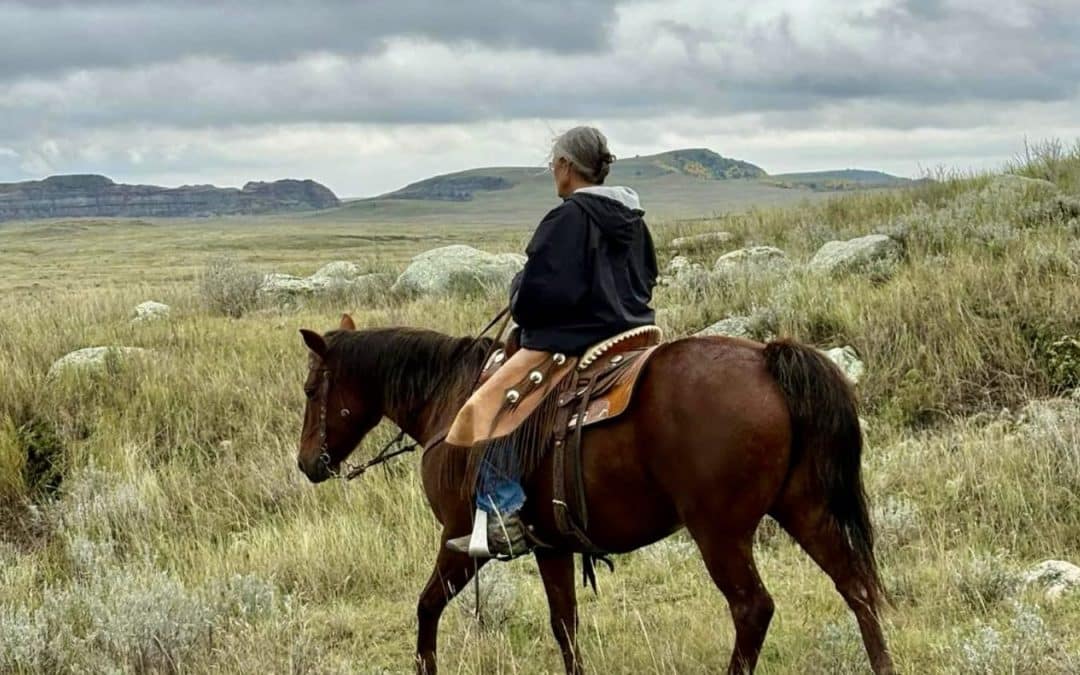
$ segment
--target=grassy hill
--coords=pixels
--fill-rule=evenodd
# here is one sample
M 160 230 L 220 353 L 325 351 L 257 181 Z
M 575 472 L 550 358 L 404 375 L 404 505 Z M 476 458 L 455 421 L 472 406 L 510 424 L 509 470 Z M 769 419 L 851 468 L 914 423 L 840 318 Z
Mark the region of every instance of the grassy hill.
M 63 222 L 0 227 L 0 232 L 0 516 L 0 673 L 112 672 L 329 673 L 412 672 L 417 595 L 430 574 L 439 530 L 420 489 L 418 456 L 407 456 L 355 483 L 307 484 L 295 462 L 308 362 L 297 328 L 329 329 L 350 309 L 361 326 L 416 325 L 461 335 L 481 327 L 502 303 L 503 294 L 423 298 L 338 296 L 294 304 L 266 303 L 238 319 L 219 314 L 199 283 L 207 261 L 228 253 L 235 268 L 308 274 L 330 260 L 352 260 L 379 270 L 401 271 L 410 256 L 451 240 L 501 252 L 520 249 L 528 228 L 334 222 L 320 214 L 286 222 L 246 219 L 158 224 L 127 221 Z M 985 176 L 841 195 L 798 206 L 758 209 L 690 223 L 656 221 L 653 231 L 666 267 L 674 237 L 724 229 L 735 237 L 692 254 L 707 267 L 732 247 L 759 244 L 781 247 L 793 262 L 789 272 L 661 287 L 654 300 L 671 337 L 686 336 L 729 314 L 751 315 L 762 331 L 792 336 L 820 347 L 853 345 L 868 368 L 858 387 L 867 439 L 863 468 L 877 539 L 877 554 L 893 606 L 884 611 L 885 630 L 900 673 L 1080 673 L 1080 593 L 1049 600 L 1041 586 L 1024 584 L 1024 572 L 1048 558 L 1080 563 L 1080 290 L 1080 148 L 1070 156 L 1038 158 L 1014 170 L 1030 180 Z M 690 538 L 682 534 L 617 559 L 617 574 L 600 573 L 600 596 L 580 592 L 582 650 L 590 673 L 712 673 L 724 670 L 734 637 L 728 613 Z M 824 573 L 768 519 L 757 532 L 756 561 L 776 606 L 759 673 L 867 673 L 856 624 Z M 471 616 L 471 589 L 445 613 L 440 632 L 440 666 L 450 673 L 551 673 L 561 668 L 535 563 L 527 559 L 486 567 L 482 582 L 484 624 Z M 903 242 L 905 256 L 891 276 L 821 276 L 804 265 L 824 242 L 885 231 Z M 151 358 L 112 363 L 101 373 L 50 380 L 49 364 L 69 351 L 98 344 L 152 349 Z M 131 323 L 132 307 L 150 298 L 172 305 L 171 319 L 154 323 Z M 356 453 L 367 458 L 395 433 L 384 425 Z
M 697 148 L 619 159 L 613 166 L 607 183 L 626 185 L 638 191 L 650 219 L 679 219 L 709 217 L 753 207 L 788 205 L 817 200 L 834 192 L 860 187 L 874 188 L 900 185 L 904 180 L 875 172 L 860 172 L 854 179 L 843 176 L 848 172 L 825 172 L 815 179 L 815 174 L 792 175 L 788 178 L 770 177 L 763 169 L 747 162 L 727 158 L 707 149 Z M 326 220 L 380 223 L 477 224 L 531 225 L 557 203 L 550 174 L 541 167 L 492 167 L 473 169 L 429 178 L 377 197 L 350 201 L 341 208 L 323 213 Z

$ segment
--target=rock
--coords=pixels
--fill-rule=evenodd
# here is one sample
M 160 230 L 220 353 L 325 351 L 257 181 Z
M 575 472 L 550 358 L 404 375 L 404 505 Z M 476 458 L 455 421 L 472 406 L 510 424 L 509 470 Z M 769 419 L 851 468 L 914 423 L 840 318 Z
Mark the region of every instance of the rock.
M 199 185 L 170 188 L 146 185 L 117 184 L 107 177 L 98 175 L 63 175 L 50 177 L 43 180 L 0 184 L 0 221 L 14 219 L 89 217 L 193 217 L 280 212 L 332 208 L 340 205 L 340 200 L 325 186 L 310 180 L 281 180 L 273 182 L 249 182 L 241 189 Z
M 750 339 L 754 339 L 752 327 L 752 321 L 750 317 L 742 316 L 732 316 L 721 320 L 709 326 L 694 334 L 695 337 L 721 336 L 736 337 Z
M 1056 601 L 1068 593 L 1076 592 L 1080 587 L 1080 567 L 1066 561 L 1054 560 L 1047 560 L 1031 568 L 1024 576 L 1024 582 L 1025 586 L 1036 584 L 1046 587 L 1045 596 L 1047 600 Z
M 827 350 L 823 352 L 826 356 L 838 366 L 852 384 L 857 384 L 865 373 L 865 365 L 859 358 L 853 347 L 849 346 L 845 346 Z
M 1047 197 L 1056 195 L 1059 191 L 1056 185 L 1051 181 L 1010 174 L 992 176 L 982 192 L 1007 192 L 1018 193 L 1032 192 Z
M 714 268 L 718 272 L 777 272 L 787 270 L 790 266 L 790 262 L 785 252 L 772 246 L 754 246 L 729 252 L 719 257 L 716 262 Z
M 111 359 L 125 360 L 136 357 L 148 356 L 152 351 L 140 348 L 116 346 L 100 346 L 80 349 L 69 353 L 59 359 L 52 364 L 48 372 L 48 377 L 53 378 L 64 372 L 81 371 L 87 372 L 104 370 Z
M 695 251 L 706 247 L 728 243 L 735 238 L 733 234 L 723 231 L 718 231 L 676 238 L 669 242 L 668 248 L 675 251 Z
M 1073 397 L 1058 397 L 1029 401 L 1019 412 L 1018 421 L 1023 424 L 1040 429 L 1051 431 L 1061 429 L 1068 425 L 1080 425 L 1080 399 Z
M 134 309 L 134 313 L 133 322 L 143 322 L 160 320 L 169 318 L 170 312 L 170 307 L 166 304 L 154 301 L 147 301 L 137 305 Z
M 358 292 L 388 288 L 393 279 L 390 275 L 377 273 L 367 275 L 359 265 L 346 261 L 337 261 L 326 264 L 309 277 L 301 277 L 277 273 L 272 273 L 265 276 L 259 291 L 261 295 L 280 299 L 301 296 L 311 296 L 331 292 Z
M 513 278 L 524 266 L 526 259 L 523 255 L 510 253 L 498 254 L 487 253 L 465 245 L 452 245 L 427 251 L 413 258 L 409 266 L 398 278 L 391 290 L 395 293 L 427 295 L 438 295 L 455 292 L 461 293 L 486 292 L 495 290 L 506 291 Z
M 897 241 L 883 234 L 873 234 L 845 241 L 830 241 L 823 245 L 812 258 L 809 264 L 810 268 L 816 271 L 833 274 L 870 272 L 891 273 L 899 263 L 903 254 L 903 246 Z

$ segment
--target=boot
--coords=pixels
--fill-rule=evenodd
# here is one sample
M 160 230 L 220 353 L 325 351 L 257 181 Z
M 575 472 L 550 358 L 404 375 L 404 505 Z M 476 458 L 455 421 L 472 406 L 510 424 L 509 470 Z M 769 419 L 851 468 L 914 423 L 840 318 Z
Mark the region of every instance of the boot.
M 531 550 L 526 537 L 525 527 L 518 513 L 490 516 L 481 509 L 477 509 L 475 518 L 473 531 L 471 535 L 451 539 L 446 542 L 446 547 L 450 550 L 479 558 L 495 558 L 507 560 L 526 554 Z

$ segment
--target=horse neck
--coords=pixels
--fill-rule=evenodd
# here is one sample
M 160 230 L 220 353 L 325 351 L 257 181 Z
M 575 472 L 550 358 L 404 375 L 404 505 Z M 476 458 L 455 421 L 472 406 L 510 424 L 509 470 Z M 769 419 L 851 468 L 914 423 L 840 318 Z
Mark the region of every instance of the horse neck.
M 426 360 L 414 375 L 430 382 L 422 400 L 410 400 L 396 395 L 390 388 L 401 382 L 384 381 L 384 399 L 387 403 L 383 414 L 411 437 L 422 444 L 426 444 L 439 434 L 447 430 L 470 393 L 470 387 L 481 366 L 483 347 L 478 344 L 471 344 L 465 350 L 432 350 L 430 360 Z M 397 368 L 389 368 L 388 372 L 400 371 L 406 367 L 404 363 L 396 363 Z M 390 359 L 397 358 L 404 360 L 405 356 L 388 354 L 381 357 Z M 459 340 L 448 336 L 443 336 L 447 342 Z M 409 366 L 416 366 L 416 361 L 409 359 Z

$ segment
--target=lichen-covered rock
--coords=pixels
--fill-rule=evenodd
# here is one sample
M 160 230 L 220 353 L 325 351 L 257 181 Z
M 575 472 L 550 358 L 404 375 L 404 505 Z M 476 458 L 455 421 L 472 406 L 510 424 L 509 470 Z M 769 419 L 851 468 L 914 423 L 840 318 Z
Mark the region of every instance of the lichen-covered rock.
M 853 347 L 849 346 L 844 346 L 823 351 L 825 355 L 838 366 L 845 375 L 853 384 L 857 384 L 865 373 L 865 365 L 859 358 Z
M 744 316 L 731 316 L 716 322 L 693 335 L 696 337 L 723 336 L 745 338 L 750 339 L 754 339 L 752 318 Z
M 464 245 L 453 245 L 430 250 L 415 257 L 393 285 L 392 292 L 410 295 L 440 295 L 452 293 L 480 293 L 507 290 L 512 279 L 524 266 L 526 259 L 523 255 L 510 253 L 492 254 Z
M 719 257 L 716 262 L 714 268 L 718 272 L 780 272 L 788 269 L 791 264 L 785 252 L 780 249 L 769 246 L 752 246 L 727 253 Z
M 724 244 L 732 241 L 735 237 L 731 232 L 718 231 L 676 238 L 670 241 L 668 245 L 668 249 L 679 252 L 699 250 L 708 247 Z
M 104 370 L 112 359 L 124 361 L 137 357 L 148 356 L 152 351 L 140 348 L 117 346 L 99 346 L 80 349 L 69 353 L 54 362 L 48 372 L 48 377 L 53 378 L 63 373 L 76 371 L 93 372 Z
M 1024 576 L 1024 583 L 1029 586 L 1036 584 L 1045 587 L 1045 596 L 1047 600 L 1055 601 L 1067 594 L 1080 591 L 1080 567 L 1069 562 L 1058 560 L 1047 560 L 1031 568 Z
M 265 276 L 259 291 L 261 295 L 279 299 L 312 296 L 332 292 L 361 292 L 388 288 L 392 281 L 392 276 L 378 273 L 370 274 L 364 272 L 362 267 L 354 263 L 346 261 L 336 261 L 326 264 L 309 277 L 300 277 L 286 274 L 274 273 Z
M 169 317 L 171 311 L 169 305 L 154 301 L 146 301 L 136 306 L 133 311 L 132 322 L 145 322 L 166 319 Z
M 830 241 L 823 245 L 812 258 L 809 265 L 812 270 L 830 274 L 860 273 L 869 272 L 877 274 L 888 274 L 895 270 L 903 255 L 903 246 L 893 238 L 882 234 L 873 234 L 845 241 Z

